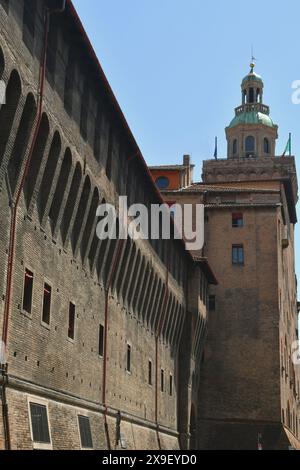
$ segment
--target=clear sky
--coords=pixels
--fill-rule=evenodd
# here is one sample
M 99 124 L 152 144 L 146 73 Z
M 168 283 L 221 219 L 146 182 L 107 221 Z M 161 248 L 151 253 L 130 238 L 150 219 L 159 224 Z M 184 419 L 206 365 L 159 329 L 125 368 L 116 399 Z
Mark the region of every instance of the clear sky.
M 300 168 L 300 106 L 292 103 L 292 82 L 300 79 L 300 43 L 299 30 L 300 0 L 287 0 L 283 2 L 253 0 L 249 3 L 238 0 L 78 0 L 73 1 L 125 116 L 146 160 L 150 165 L 180 163 L 184 153 L 190 153 L 196 168 L 195 180 L 200 181 L 202 160 L 213 156 L 215 135 L 219 138 L 219 157 L 226 157 L 226 142 L 224 130 L 234 116 L 234 108 L 240 104 L 240 80 L 248 73 L 252 46 L 257 60 L 256 72 L 263 77 L 265 86 L 264 102 L 271 107 L 271 116 L 280 129 L 276 155 L 282 154 L 290 131 L 293 136 L 293 151 L 298 162 L 298 179 Z M 297 228 L 297 272 L 300 280 L 300 230 Z

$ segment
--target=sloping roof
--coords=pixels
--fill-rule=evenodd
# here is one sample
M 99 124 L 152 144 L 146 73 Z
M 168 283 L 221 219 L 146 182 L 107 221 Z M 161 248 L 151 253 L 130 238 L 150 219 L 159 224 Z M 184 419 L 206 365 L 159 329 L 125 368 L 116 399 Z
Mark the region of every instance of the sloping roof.
M 172 170 L 176 171 L 180 170 L 183 171 L 187 169 L 188 168 L 193 168 L 196 166 L 194 165 L 158 165 L 156 166 L 149 166 L 150 171 L 153 170 L 164 170 L 168 171 Z
M 234 193 L 239 192 L 250 193 L 254 192 L 261 193 L 277 193 L 281 191 L 278 189 L 274 189 L 251 187 L 244 187 L 241 183 L 233 186 L 231 184 L 227 186 L 225 185 L 208 184 L 202 183 L 195 183 L 188 187 L 177 190 L 166 190 L 163 192 L 170 192 L 197 193 L 197 192 L 201 193 L 209 191 L 210 192 L 219 192 Z

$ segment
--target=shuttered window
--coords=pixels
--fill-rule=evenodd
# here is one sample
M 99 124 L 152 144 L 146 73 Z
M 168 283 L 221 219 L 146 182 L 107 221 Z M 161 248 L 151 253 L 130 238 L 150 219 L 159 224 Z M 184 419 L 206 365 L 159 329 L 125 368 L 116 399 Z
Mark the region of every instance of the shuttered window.
M 84 416 L 78 416 L 79 428 L 80 432 L 81 444 L 82 448 L 91 449 L 93 448 L 92 435 L 91 433 L 90 422 L 89 418 Z
M 32 429 L 33 441 L 37 443 L 47 444 L 51 444 L 50 436 L 48 420 L 47 410 L 46 406 L 34 403 L 30 403 L 30 409 Z

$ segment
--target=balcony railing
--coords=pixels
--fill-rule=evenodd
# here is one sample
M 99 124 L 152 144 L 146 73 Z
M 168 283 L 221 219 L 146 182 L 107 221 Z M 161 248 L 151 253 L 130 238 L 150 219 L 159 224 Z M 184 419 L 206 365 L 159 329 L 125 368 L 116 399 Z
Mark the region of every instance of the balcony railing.
M 245 104 L 240 106 L 235 109 L 236 116 L 237 116 L 245 112 L 261 112 L 261 113 L 269 115 L 270 114 L 270 110 L 269 107 L 263 104 L 257 103 L 253 103 L 251 104 Z

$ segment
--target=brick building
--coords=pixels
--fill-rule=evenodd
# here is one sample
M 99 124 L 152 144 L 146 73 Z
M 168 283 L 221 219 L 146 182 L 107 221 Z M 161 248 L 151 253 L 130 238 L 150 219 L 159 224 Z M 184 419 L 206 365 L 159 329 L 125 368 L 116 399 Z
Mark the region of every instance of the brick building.
M 96 235 L 96 209 L 103 200 L 118 206 L 118 195 L 127 195 L 129 203 L 142 202 L 148 206 L 163 202 L 144 160 L 89 42 L 71 1 L 0 0 L 0 78 L 6 87 L 6 103 L 0 107 L 0 326 L 2 331 L 1 368 L 0 449 L 77 449 L 84 448 L 171 449 L 196 445 L 197 401 L 199 394 L 199 372 L 206 329 L 209 286 L 217 282 L 204 256 L 192 257 L 181 240 L 99 240 Z
M 200 389 L 197 412 L 197 448 L 204 449 L 286 449 L 292 447 L 300 450 L 300 381 L 299 366 L 294 365 L 292 358 L 297 346 L 293 345 L 298 339 L 297 283 L 295 273 L 294 228 L 297 221 L 296 208 L 298 190 L 295 161 L 293 156 L 276 157 L 275 150 L 278 129 L 271 119 L 268 106 L 263 104 L 264 85 L 261 77 L 254 72 L 254 64 L 250 64 L 252 69 L 242 82 L 242 104 L 235 111 L 235 116 L 226 132 L 228 147 L 228 158 L 223 160 L 206 160 L 203 165 L 203 182 L 174 187 L 168 187 L 169 167 L 160 167 L 160 175 L 153 174 L 157 178 L 165 178 L 163 194 L 170 204 L 174 202 L 195 204 L 201 202 L 205 204 L 205 246 L 202 255 L 207 257 L 220 283 L 212 289 L 209 301 L 209 317 L 207 341 L 201 362 Z

